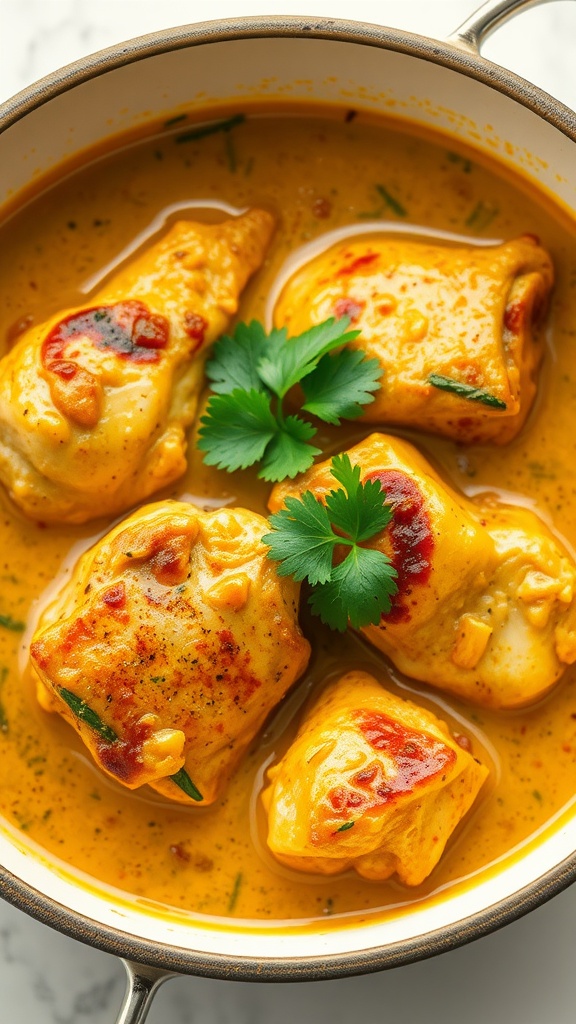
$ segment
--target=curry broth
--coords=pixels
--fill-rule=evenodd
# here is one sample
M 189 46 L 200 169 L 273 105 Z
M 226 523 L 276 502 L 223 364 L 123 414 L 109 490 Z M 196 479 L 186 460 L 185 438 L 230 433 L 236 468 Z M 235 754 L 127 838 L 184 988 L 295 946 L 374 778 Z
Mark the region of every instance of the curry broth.
M 74 731 L 58 717 L 40 710 L 26 671 L 24 622 L 36 619 L 47 587 L 69 570 L 73 560 L 108 523 L 60 527 L 26 521 L 1 494 L 0 501 L 0 813 L 48 851 L 95 878 L 137 896 L 201 914 L 290 921 L 373 911 L 420 899 L 481 870 L 533 835 L 574 796 L 576 748 L 576 673 L 570 668 L 547 700 L 530 710 L 504 713 L 475 708 L 392 674 L 383 658 L 352 635 L 340 637 L 319 626 L 303 607 L 302 624 L 314 647 L 310 668 L 249 749 L 223 799 L 204 810 L 172 805 L 149 790 L 129 793 L 97 770 Z M 576 281 L 574 227 L 528 186 L 458 150 L 440 136 L 434 139 L 335 110 L 320 116 L 256 116 L 233 130 L 182 143 L 175 141 L 182 124 L 98 157 L 31 198 L 0 227 L 0 264 L 3 298 L 0 314 L 0 343 L 8 346 L 23 328 L 67 306 L 82 304 L 111 268 L 177 216 L 217 220 L 225 207 L 265 206 L 278 216 L 278 227 L 266 263 L 243 294 L 241 319 L 264 318 L 268 299 L 284 263 L 294 250 L 327 232 L 349 225 L 362 234 L 372 222 L 383 220 L 387 231 L 406 225 L 469 236 L 471 244 L 534 232 L 551 252 L 558 272 L 550 319 L 549 345 L 535 410 L 517 440 L 505 448 L 466 448 L 428 435 L 404 432 L 466 493 L 493 491 L 534 506 L 568 543 L 576 546 L 576 501 L 571 472 L 574 444 L 576 310 L 571 309 Z M 310 692 L 352 667 L 367 669 L 401 695 L 412 696 L 471 737 L 474 753 L 491 767 L 491 779 L 429 879 L 416 889 L 361 880 L 353 872 L 336 878 L 302 875 L 280 866 L 265 849 L 263 813 L 258 798 L 266 765 L 285 749 L 297 726 L 297 712 Z M 231 475 L 204 467 L 197 452 L 190 451 L 188 474 L 161 496 L 189 496 L 201 504 L 239 504 L 265 514 L 268 486 L 248 472 Z M 345 448 L 369 432 L 357 423 L 319 434 L 327 451 Z

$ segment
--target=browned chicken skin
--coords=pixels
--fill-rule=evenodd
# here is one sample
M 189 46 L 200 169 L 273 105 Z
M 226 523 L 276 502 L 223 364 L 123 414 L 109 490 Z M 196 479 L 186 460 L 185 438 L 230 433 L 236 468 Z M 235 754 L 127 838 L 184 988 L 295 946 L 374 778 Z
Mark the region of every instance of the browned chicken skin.
M 355 670 L 326 688 L 305 715 L 295 740 L 277 765 L 269 770 L 269 786 L 262 796 L 268 813 L 268 845 L 276 857 L 289 866 L 313 873 L 332 874 L 352 867 L 365 878 L 384 880 L 395 873 L 407 885 L 419 885 L 435 867 L 453 830 L 472 805 L 489 772 L 451 737 L 445 724 L 428 711 L 389 693 L 369 674 Z
M 493 442 L 504 445 L 520 431 L 536 395 L 536 374 L 544 351 L 538 336 L 554 276 L 550 257 L 531 234 L 490 247 L 434 244 L 375 234 L 362 240 L 339 243 L 303 266 L 286 284 L 275 309 L 275 322 L 294 336 L 329 317 L 348 315 L 361 336 L 352 344 L 380 362 L 383 372 L 381 388 L 365 411 L 364 419 L 371 423 L 398 424 L 442 434 L 464 443 Z M 500 405 L 465 398 L 429 384 L 429 375 L 437 375 L 488 392 Z
M 131 789 L 147 783 L 172 800 L 192 802 L 171 778 L 184 768 L 207 805 L 218 798 L 238 760 L 268 714 L 307 666 L 310 649 L 298 626 L 299 586 L 288 578 L 280 578 L 261 541 L 268 528 L 265 518 L 244 509 L 222 509 L 207 514 L 191 505 L 171 501 L 145 506 L 111 531 L 81 558 L 70 581 L 64 586 L 55 604 L 46 611 L 31 644 L 31 660 L 39 679 L 38 696 L 45 709 L 60 712 L 80 734 L 100 768 Z
M 378 478 L 392 508 L 394 517 L 388 529 L 368 543 L 389 555 L 398 570 L 398 591 L 389 614 L 383 616 L 379 624 L 364 627 L 363 634 L 406 674 L 474 702 L 493 707 L 515 707 L 541 699 L 576 658 L 576 566 L 542 521 L 529 509 L 501 504 L 488 495 L 473 501 L 451 488 L 413 446 L 393 436 L 374 434 L 348 451 L 352 464 L 361 466 L 363 480 Z M 276 485 L 271 494 L 270 509 L 277 512 L 286 497 L 310 490 L 321 500 L 334 486 L 329 461 L 318 464 L 296 480 Z
M 30 328 L 0 363 L 0 478 L 25 514 L 44 521 L 82 522 L 98 516 L 119 514 L 185 473 L 186 428 L 192 423 L 203 382 L 203 357 L 210 344 L 228 327 L 248 278 L 262 263 L 273 229 L 273 217 L 263 210 L 252 210 L 242 216 L 213 225 L 180 221 L 160 240 L 117 272 L 84 308 L 62 311 L 45 323 Z

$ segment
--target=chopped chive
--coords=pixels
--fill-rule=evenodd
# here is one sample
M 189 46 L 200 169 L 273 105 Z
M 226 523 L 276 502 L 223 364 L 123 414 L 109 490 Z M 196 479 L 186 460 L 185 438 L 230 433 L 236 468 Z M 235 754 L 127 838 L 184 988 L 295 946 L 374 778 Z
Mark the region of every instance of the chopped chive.
M 0 627 L 16 632 L 22 632 L 25 628 L 25 623 L 14 619 L 9 615 L 0 614 Z
M 355 821 L 348 821 L 341 825 L 336 831 L 337 833 L 346 831 L 350 829 L 355 825 Z
M 87 705 L 85 701 L 72 692 L 62 686 L 59 690 L 59 694 L 69 707 L 77 718 L 85 723 L 107 741 L 112 743 L 118 740 L 118 736 L 111 727 L 104 723 L 97 713 Z
M 227 909 L 228 913 L 232 913 L 235 909 L 239 894 L 243 879 L 243 873 L 238 873 L 235 879 L 232 891 L 229 900 Z
M 466 173 L 470 173 L 472 169 L 472 164 L 471 160 L 451 151 L 447 151 L 447 157 L 450 162 L 460 165 L 463 172 Z
M 481 403 L 492 408 L 503 410 L 507 408 L 506 403 L 491 393 L 462 382 L 457 381 L 451 378 L 436 374 L 430 374 L 427 379 L 429 384 L 441 390 L 451 392 L 467 400 Z
M 187 115 L 183 113 L 182 114 L 176 115 L 170 118 L 164 122 L 164 127 L 168 128 L 187 119 Z
M 175 143 L 183 143 L 196 140 L 222 131 L 227 133 L 236 126 L 244 122 L 246 118 L 244 114 L 236 114 L 228 119 L 199 126 L 175 136 Z
M 376 188 L 378 193 L 388 207 L 399 216 L 403 217 L 407 215 L 407 211 L 403 205 L 393 196 L 390 193 L 383 185 L 377 183 Z
M 541 792 L 540 791 L 535 789 L 532 794 L 534 798 L 535 799 L 539 802 L 543 802 L 543 797 Z
M 7 734 L 9 731 L 9 725 L 4 706 L 0 699 L 0 733 Z M 0 688 L 3 685 L 8 674 L 8 668 L 4 665 L 0 670 Z
M 485 203 L 481 200 L 476 205 L 465 221 L 466 226 L 479 232 L 489 226 L 500 210 L 494 205 Z
M 192 799 L 200 803 L 204 799 L 202 795 L 195 785 L 185 769 L 181 768 L 178 772 L 169 777 L 180 788 Z

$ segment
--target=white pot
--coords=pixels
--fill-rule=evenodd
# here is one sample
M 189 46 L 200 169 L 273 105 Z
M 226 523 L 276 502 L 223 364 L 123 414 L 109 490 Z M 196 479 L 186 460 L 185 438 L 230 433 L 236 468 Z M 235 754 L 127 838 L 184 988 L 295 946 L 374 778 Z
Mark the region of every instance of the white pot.
M 480 57 L 478 47 L 483 38 L 508 15 L 530 5 L 533 0 L 493 0 L 446 43 L 378 27 L 347 22 L 298 18 L 255 18 L 190 26 L 140 38 L 89 57 L 43 80 L 0 107 L 0 203 L 74 153 L 183 105 L 191 112 L 220 104 L 248 106 L 251 99 L 328 101 L 376 111 L 449 132 L 521 171 L 571 209 L 576 210 L 576 115 L 548 95 Z M 0 894 L 44 922 L 93 945 L 148 966 L 135 968 L 120 1020 L 133 1023 L 143 1020 L 154 988 L 167 972 L 188 972 L 222 978 L 296 980 L 331 977 L 380 969 L 436 954 L 499 927 L 557 893 L 576 877 L 576 818 L 565 814 L 517 858 L 504 859 L 501 869 L 444 899 L 415 906 L 387 921 L 313 931 L 273 931 L 265 927 L 205 927 L 175 914 L 172 918 L 79 877 L 0 822 Z

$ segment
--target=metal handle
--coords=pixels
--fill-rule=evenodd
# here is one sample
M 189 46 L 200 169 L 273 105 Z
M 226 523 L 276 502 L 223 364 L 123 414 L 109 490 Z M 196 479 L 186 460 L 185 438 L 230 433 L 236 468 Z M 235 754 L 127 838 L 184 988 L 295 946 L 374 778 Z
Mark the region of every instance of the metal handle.
M 160 985 L 174 975 L 171 973 L 133 963 L 122 959 L 127 975 L 127 986 L 123 1003 L 115 1024 L 143 1024 L 147 1016 L 153 999 Z
M 491 34 L 509 19 L 522 11 L 552 1 L 550 0 L 489 0 L 479 8 L 453 33 L 447 37 L 447 41 L 478 56 L 482 44 Z

